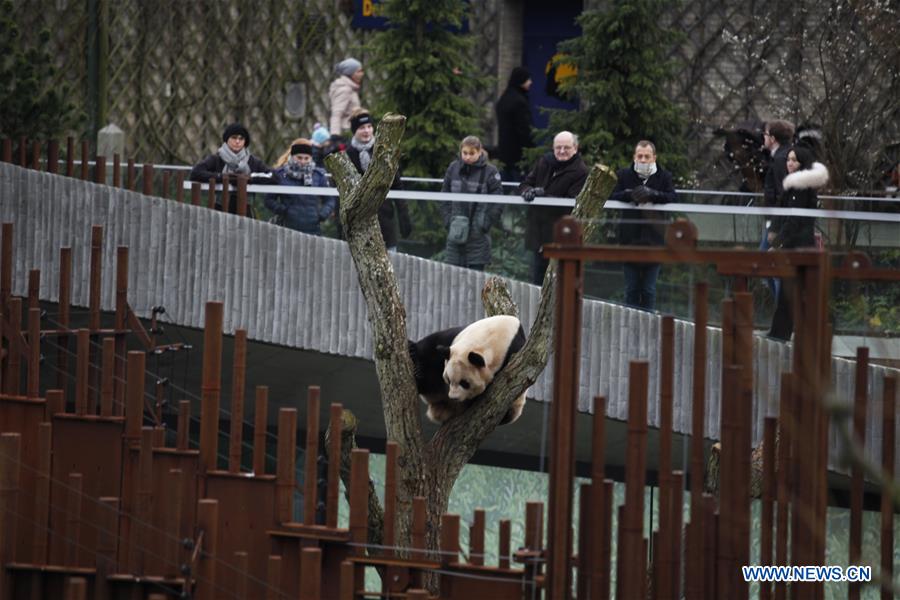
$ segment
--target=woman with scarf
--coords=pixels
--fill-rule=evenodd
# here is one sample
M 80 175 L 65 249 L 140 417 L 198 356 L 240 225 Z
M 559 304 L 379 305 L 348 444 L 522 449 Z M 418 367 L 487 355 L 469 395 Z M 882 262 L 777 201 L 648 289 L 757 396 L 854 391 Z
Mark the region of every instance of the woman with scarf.
M 489 230 L 499 221 L 502 211 L 502 204 L 474 202 L 442 202 L 440 208 L 444 223 L 448 230 L 444 259 L 447 263 L 481 271 L 491 262 L 491 252 L 492 242 Z M 475 136 L 468 136 L 461 141 L 459 157 L 450 164 L 444 178 L 441 192 L 502 195 L 501 177 L 496 167 L 490 163 L 479 138 Z
M 374 133 L 374 122 L 370 114 L 364 109 L 359 109 L 353 113 L 350 122 L 353 136 L 345 153 L 361 175 L 366 171 L 371 161 L 375 142 Z M 388 250 L 393 251 L 397 249 L 398 239 L 396 225 L 398 221 L 401 237 L 407 237 L 411 232 L 412 226 L 408 209 L 405 200 L 386 198 L 378 211 L 378 219 L 382 235 Z M 400 190 L 400 174 L 399 169 L 391 188 Z
M 829 175 L 827 168 L 821 163 L 815 161 L 815 156 L 809 148 L 795 144 L 788 152 L 786 162 L 787 174 L 783 181 L 783 192 L 778 202 L 779 208 L 806 209 L 815 209 L 818 203 L 817 189 L 823 187 L 828 183 Z M 816 247 L 814 218 L 790 215 L 780 215 L 773 217 L 767 234 L 770 250 L 804 248 L 811 249 Z M 776 301 L 776 308 L 768 335 L 773 338 L 786 341 L 790 340 L 793 330 L 793 296 L 795 287 L 791 278 L 781 280 Z
M 265 206 L 278 217 L 283 226 L 308 234 L 321 235 L 321 223 L 334 215 L 336 204 L 336 197 L 332 196 L 270 194 L 265 197 Z M 328 187 L 325 171 L 316 167 L 313 158 L 313 146 L 311 141 L 305 138 L 298 138 L 293 141 L 290 147 L 278 160 L 273 176 L 273 184 L 288 186 Z
M 246 175 L 251 177 L 255 174 L 270 174 L 270 169 L 262 160 L 250 154 L 248 147 L 251 141 L 250 135 L 247 129 L 239 123 L 232 123 L 225 128 L 222 137 L 223 142 L 216 152 L 206 157 L 192 168 L 189 180 L 204 183 L 208 183 L 210 179 L 215 179 L 216 183 L 221 183 L 227 178 L 230 183 L 235 183 L 234 178 L 239 175 Z M 235 213 L 237 208 L 235 198 L 231 198 L 229 213 Z M 221 204 L 217 200 L 217 209 L 221 209 Z

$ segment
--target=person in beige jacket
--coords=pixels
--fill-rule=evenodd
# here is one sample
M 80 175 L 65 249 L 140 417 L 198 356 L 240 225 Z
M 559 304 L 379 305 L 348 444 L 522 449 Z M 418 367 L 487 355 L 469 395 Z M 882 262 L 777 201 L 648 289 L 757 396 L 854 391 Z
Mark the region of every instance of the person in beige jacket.
M 361 62 L 354 58 L 347 58 L 336 65 L 337 78 L 330 84 L 329 95 L 331 110 L 329 124 L 329 130 L 332 135 L 339 135 L 350 128 L 350 119 L 353 111 L 361 107 L 359 91 L 364 72 Z

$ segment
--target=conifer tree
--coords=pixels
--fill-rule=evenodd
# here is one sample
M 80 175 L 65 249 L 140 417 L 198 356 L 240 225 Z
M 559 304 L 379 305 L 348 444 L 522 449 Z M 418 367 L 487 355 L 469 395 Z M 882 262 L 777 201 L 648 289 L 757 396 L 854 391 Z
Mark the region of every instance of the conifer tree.
M 383 3 L 383 14 L 388 18 L 389 28 L 375 36 L 372 45 L 374 52 L 373 69 L 383 76 L 384 83 L 376 109 L 378 113 L 395 112 L 408 116 L 406 135 L 402 142 L 404 175 L 438 177 L 443 175 L 449 163 L 457 153 L 460 140 L 467 135 L 479 135 L 478 109 L 473 99 L 473 92 L 481 82 L 471 65 L 472 35 L 460 33 L 467 5 L 460 0 L 389 0 Z
M 51 54 L 48 49 L 50 45 L 50 33 L 46 30 L 39 31 L 36 46 L 26 45 L 17 25 L 11 16 L 14 12 L 12 2 L 8 1 L 0 2 L 0 136 L 12 138 L 27 136 L 32 139 L 49 138 L 61 135 L 79 122 L 80 116 L 71 100 L 70 91 L 66 85 L 53 86 L 56 71 Z
M 632 160 L 634 145 L 639 139 L 650 139 L 657 145 L 660 163 L 676 175 L 686 175 L 688 166 L 683 149 L 684 116 L 668 90 L 668 83 L 675 70 L 668 52 L 678 40 L 678 34 L 665 29 L 659 18 L 669 6 L 664 0 L 615 0 L 602 10 L 585 11 L 578 19 L 583 35 L 561 43 L 558 48 L 565 56 L 563 60 L 577 66 L 577 76 L 561 82 L 560 89 L 566 96 L 581 102 L 581 108 L 576 111 L 552 110 L 546 138 L 561 130 L 570 130 L 579 135 L 581 148 L 588 158 L 618 167 L 627 166 Z

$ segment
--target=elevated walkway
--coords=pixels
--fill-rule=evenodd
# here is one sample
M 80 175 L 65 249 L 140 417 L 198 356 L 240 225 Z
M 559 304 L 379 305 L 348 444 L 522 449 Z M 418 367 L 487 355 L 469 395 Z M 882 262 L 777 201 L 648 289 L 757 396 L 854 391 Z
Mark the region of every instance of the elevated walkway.
M 204 304 L 210 299 L 225 302 L 225 333 L 245 328 L 251 341 L 250 362 L 254 363 L 254 348 L 270 344 L 267 375 L 278 377 L 295 399 L 303 397 L 304 361 L 317 365 L 324 401 L 333 382 L 357 397 L 332 398 L 363 416 L 363 434 L 376 439 L 384 434 L 372 365 L 372 336 L 348 248 L 342 241 L 306 235 L 266 223 L 137 193 L 0 163 L 0 220 L 15 222 L 14 295 L 26 295 L 28 270 L 41 269 L 41 300 L 56 302 L 60 246 L 73 247 L 73 305 L 88 305 L 88 273 L 91 225 L 104 226 L 102 310 L 113 311 L 116 246 L 130 247 L 129 302 L 139 317 L 150 318 L 152 306 L 165 306 L 164 320 L 188 332 L 202 328 Z M 626 417 L 628 361 L 641 358 L 650 361 L 649 425 L 657 426 L 660 316 L 605 302 L 588 300 L 584 305 L 579 410 L 589 414 L 595 394 L 608 397 L 608 417 L 622 422 Z M 482 318 L 480 295 L 485 274 L 403 254 L 393 254 L 392 262 L 406 310 L 410 337 L 416 339 L 433 331 Z M 790 346 L 759 337 L 755 339 L 754 444 L 761 438 L 763 417 L 777 414 L 779 373 L 790 365 Z M 531 403 L 522 422 L 498 429 L 496 451 L 532 456 L 540 454 L 541 403 L 549 402 L 551 371 L 548 367 L 529 392 Z M 674 431 L 690 433 L 692 323 L 677 320 L 675 334 L 676 353 Z M 706 438 L 718 438 L 720 394 L 720 331 L 710 327 L 708 344 Z M 881 461 L 880 401 L 886 368 L 871 365 L 869 408 L 866 445 L 871 458 Z M 527 330 L 539 302 L 539 287 L 520 282 L 510 284 Z M 841 398 L 852 398 L 854 362 L 835 358 L 832 367 L 833 387 Z M 589 460 L 586 442 L 579 441 L 579 459 Z M 297 356 L 296 371 L 287 356 Z M 199 363 L 195 378 L 199 392 Z M 837 469 L 836 453 L 830 460 Z

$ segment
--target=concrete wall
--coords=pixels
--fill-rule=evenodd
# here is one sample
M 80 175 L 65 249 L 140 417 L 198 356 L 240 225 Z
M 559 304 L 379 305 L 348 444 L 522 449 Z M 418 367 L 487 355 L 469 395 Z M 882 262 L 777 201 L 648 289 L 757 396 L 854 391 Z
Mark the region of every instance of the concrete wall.
M 171 201 L 0 163 L 0 220 L 15 223 L 14 294 L 26 295 L 28 269 L 41 269 L 41 299 L 57 301 L 59 247 L 73 247 L 73 305 L 87 306 L 91 225 L 104 226 L 102 310 L 114 310 L 115 250 L 120 244 L 130 247 L 129 302 L 139 316 L 149 318 L 151 307 L 162 304 L 166 309 L 165 319 L 180 325 L 202 328 L 205 301 L 218 300 L 225 302 L 225 332 L 244 327 L 252 340 L 364 359 L 372 359 L 372 337 L 347 245 L 337 240 L 305 235 L 269 224 Z M 588 301 L 584 305 L 579 410 L 590 412 L 594 395 L 606 395 L 610 418 L 626 419 L 628 362 L 637 358 L 651 361 L 649 424 L 657 425 L 660 316 L 604 302 Z M 483 316 L 479 293 L 487 275 L 403 254 L 394 254 L 391 259 L 405 304 L 410 338 L 417 339 L 433 331 L 473 321 Z M 776 415 L 780 372 L 790 367 L 790 347 L 758 337 L 754 341 L 754 442 L 760 439 L 765 415 Z M 674 425 L 678 432 L 690 432 L 693 324 L 677 320 L 675 333 L 676 355 Z M 720 409 L 720 330 L 709 328 L 706 437 L 717 438 Z M 867 443 L 871 456 L 880 461 L 881 429 L 880 396 L 886 368 L 869 367 L 870 389 L 876 401 L 870 401 Z M 512 292 L 528 329 L 540 300 L 537 286 L 513 281 Z M 852 399 L 854 362 L 835 358 L 832 365 L 834 386 L 838 398 Z M 528 394 L 538 401 L 549 401 L 552 369 L 547 369 Z

